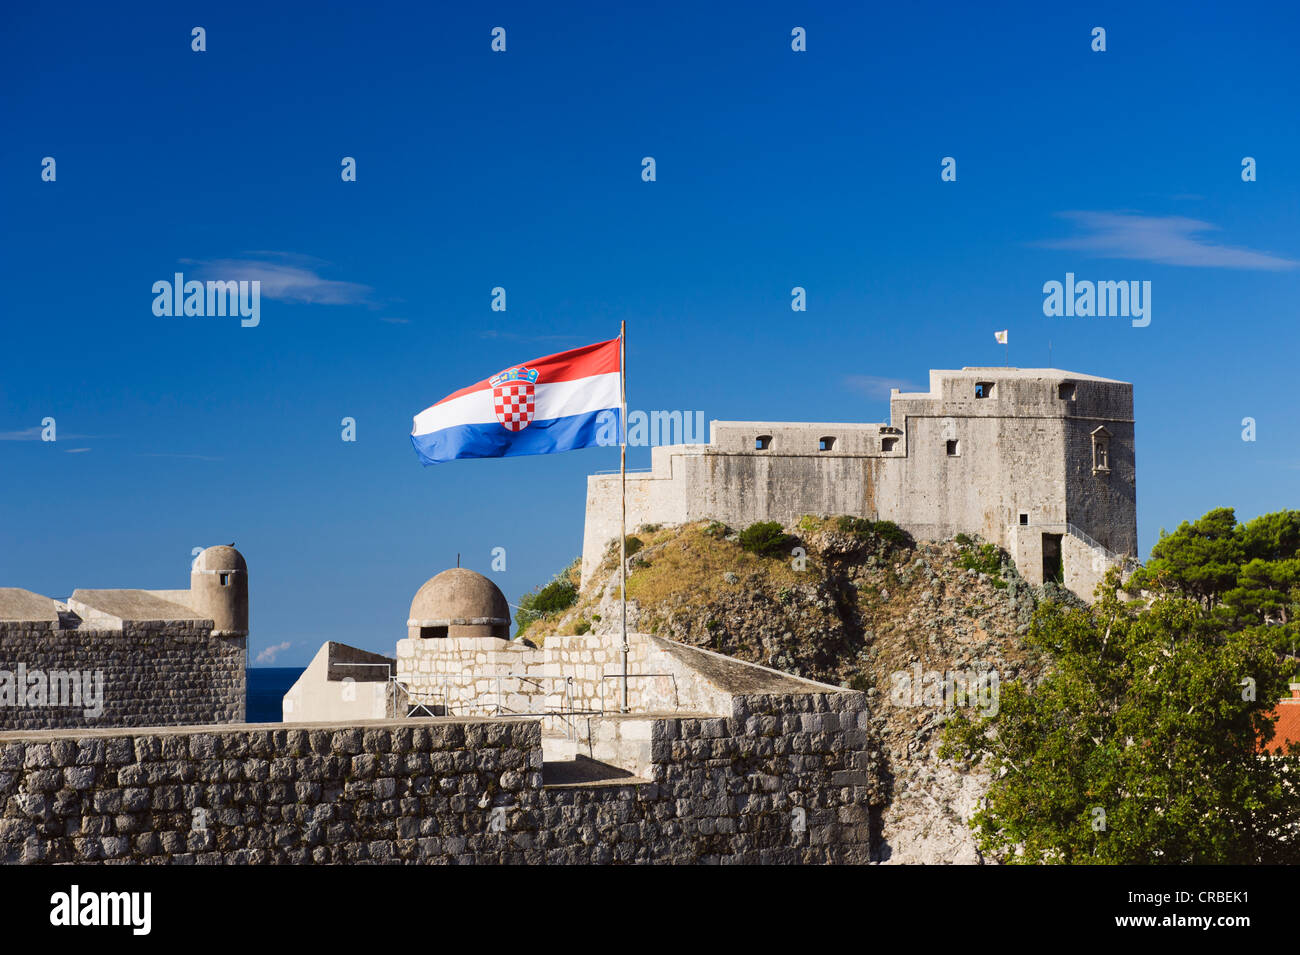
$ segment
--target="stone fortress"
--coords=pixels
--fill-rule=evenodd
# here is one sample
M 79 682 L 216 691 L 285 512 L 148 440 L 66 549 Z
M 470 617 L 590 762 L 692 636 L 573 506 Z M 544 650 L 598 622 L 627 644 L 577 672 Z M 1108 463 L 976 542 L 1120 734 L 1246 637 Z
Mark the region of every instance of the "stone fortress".
M 0 588 L 0 673 L 11 675 L 13 700 L 5 700 L 3 682 L 0 691 L 0 729 L 94 726 L 151 726 L 238 722 L 244 718 L 249 617 L 248 572 L 243 556 L 231 545 L 204 549 L 192 563 L 190 590 L 75 590 L 64 602 L 17 588 Z M 97 714 L 85 698 L 97 681 L 103 709 Z M 21 701 L 17 699 L 19 673 L 32 680 Z M 43 700 L 32 696 L 35 686 L 45 687 Z
M 1124 564 L 1137 553 L 1135 446 L 1132 384 L 1055 369 L 978 367 L 931 371 L 928 393 L 892 392 L 890 424 L 711 422 L 710 444 L 654 447 L 651 472 L 627 475 L 627 528 L 715 519 L 739 529 L 758 521 L 796 522 L 807 513 L 892 520 L 920 540 L 975 534 L 1009 551 L 1020 574 L 1032 584 L 1055 578 L 1086 601 L 1109 567 Z M 589 476 L 581 576 L 588 581 L 620 528 L 620 475 Z
M 247 566 L 231 547 L 207 549 L 196 562 L 189 591 L 77 591 L 64 603 L 19 590 L 0 590 L 0 666 L 105 667 L 105 716 L 90 720 L 79 710 L 7 709 L 0 738 L 0 861 L 38 863 L 112 860 L 185 863 L 336 862 L 865 862 L 878 857 L 888 782 L 866 694 L 811 681 L 647 634 L 630 633 L 627 706 L 622 705 L 622 636 L 612 632 L 550 637 L 542 648 L 509 639 L 509 604 L 490 579 L 461 567 L 436 574 L 415 594 L 392 657 L 329 641 L 283 699 L 284 724 L 242 725 L 248 610 Z M 709 445 L 655 447 L 651 473 L 629 475 L 629 530 L 644 523 L 794 521 L 808 512 L 892 519 L 921 540 L 975 533 L 1006 548 L 1030 582 L 1057 579 L 1085 598 L 1104 571 L 1136 552 L 1134 427 L 1131 384 L 1054 370 L 970 368 L 932 372 L 929 393 L 891 395 L 891 424 L 713 423 Z M 618 533 L 618 475 L 589 477 L 582 572 L 587 582 Z

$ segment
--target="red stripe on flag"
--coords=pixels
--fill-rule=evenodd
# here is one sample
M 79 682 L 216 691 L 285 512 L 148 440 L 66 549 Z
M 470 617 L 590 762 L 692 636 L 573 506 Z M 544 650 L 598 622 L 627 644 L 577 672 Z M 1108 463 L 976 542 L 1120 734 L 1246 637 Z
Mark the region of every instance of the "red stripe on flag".
M 508 366 L 501 371 L 522 365 L 539 371 L 538 384 L 566 381 L 603 374 L 620 372 L 619 338 L 610 340 Z M 475 384 L 458 390 L 435 403 L 435 406 L 465 395 L 490 388 L 490 376 Z

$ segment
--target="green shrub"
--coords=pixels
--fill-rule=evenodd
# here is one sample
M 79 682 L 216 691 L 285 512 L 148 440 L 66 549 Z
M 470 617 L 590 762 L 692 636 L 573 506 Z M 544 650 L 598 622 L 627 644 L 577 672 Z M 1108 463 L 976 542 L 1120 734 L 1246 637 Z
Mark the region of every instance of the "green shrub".
M 574 604 L 578 598 L 578 589 L 569 577 L 563 576 L 557 578 L 539 590 L 523 596 L 515 616 L 517 635 L 522 633 L 534 622 L 543 617 L 565 610 Z
M 713 521 L 704 528 L 702 532 L 705 536 L 713 537 L 721 539 L 725 537 L 729 530 L 726 525 L 720 522 Z
M 881 520 L 874 523 L 874 534 L 892 546 L 900 548 L 910 546 L 911 540 L 910 535 L 895 523 L 888 520 Z
M 958 533 L 954 539 L 955 543 L 963 547 L 969 547 L 975 543 L 974 539 L 965 533 Z
M 644 547 L 644 542 L 639 538 L 635 536 L 627 536 L 625 543 L 625 548 L 626 556 L 630 557 L 639 551 Z
M 837 528 L 840 532 L 849 534 L 856 537 L 863 538 L 874 536 L 874 522 L 866 519 L 845 515 L 839 517 L 836 523 Z
M 974 548 L 968 549 L 963 552 L 958 562 L 960 567 L 986 574 L 998 579 L 1002 560 L 1002 555 L 1000 550 L 995 544 L 987 543 Z
M 877 539 L 892 547 L 899 548 L 910 546 L 911 537 L 895 523 L 889 520 L 873 521 L 862 518 L 845 515 L 837 519 L 836 526 L 839 531 L 861 539 Z
M 739 535 L 740 546 L 745 550 L 760 556 L 773 557 L 782 557 L 789 553 L 793 539 L 785 533 L 780 522 L 757 522 L 744 529 Z
M 587 619 L 581 619 L 575 624 L 574 631 L 574 635 L 582 635 L 591 631 L 592 625 Z

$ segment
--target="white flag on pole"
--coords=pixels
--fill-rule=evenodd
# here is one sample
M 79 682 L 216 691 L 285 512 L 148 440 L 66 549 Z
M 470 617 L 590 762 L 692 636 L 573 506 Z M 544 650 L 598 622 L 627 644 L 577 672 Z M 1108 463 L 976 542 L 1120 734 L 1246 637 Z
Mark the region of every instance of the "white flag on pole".
M 995 338 L 997 343 L 1005 345 L 1008 343 L 1008 330 L 995 331 Z

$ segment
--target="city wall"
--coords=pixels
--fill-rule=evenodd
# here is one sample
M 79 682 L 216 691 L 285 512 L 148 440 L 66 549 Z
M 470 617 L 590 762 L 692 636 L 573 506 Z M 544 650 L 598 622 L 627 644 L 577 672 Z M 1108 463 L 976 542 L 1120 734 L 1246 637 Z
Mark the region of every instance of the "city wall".
M 246 675 L 246 636 L 212 636 L 212 621 L 194 619 L 128 625 L 122 629 L 63 629 L 57 621 L 0 621 L 0 730 L 37 729 L 54 727 L 149 726 L 241 722 L 245 717 Z M 56 692 L 66 703 L 75 682 L 81 697 L 70 705 L 51 705 Z M 89 712 L 97 685 L 103 708 L 99 714 Z M 44 697 L 35 695 L 36 686 L 44 687 Z M 27 686 L 18 686 L 20 671 Z
M 645 737 L 644 757 L 630 769 L 578 759 L 553 766 L 543 760 L 540 723 L 532 718 L 445 718 L 372 721 L 359 725 L 315 724 L 0 733 L 0 862 L 275 863 L 865 863 L 883 794 L 876 753 L 868 742 L 866 700 L 859 692 L 822 693 L 733 695 L 726 713 L 595 717 L 594 735 L 616 759 L 625 750 L 608 740 Z M 604 772 L 582 774 L 589 764 Z

